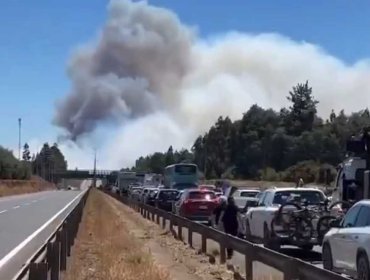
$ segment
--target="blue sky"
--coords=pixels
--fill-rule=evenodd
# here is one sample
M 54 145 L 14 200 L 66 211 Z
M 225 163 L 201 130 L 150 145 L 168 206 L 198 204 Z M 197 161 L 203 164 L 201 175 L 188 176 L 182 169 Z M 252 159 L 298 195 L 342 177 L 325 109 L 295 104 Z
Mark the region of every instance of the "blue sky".
M 69 82 L 65 70 L 69 55 L 75 47 L 92 39 L 105 21 L 107 1 L 100 0 L 78 1 L 67 0 L 61 1 L 36 1 L 2 0 L 0 6 L 0 92 L 2 103 L 0 114 L 0 145 L 8 147 L 17 147 L 17 117 L 23 117 L 23 132 L 24 140 L 35 138 L 49 140 L 55 137 L 57 129 L 51 124 L 55 102 L 68 92 Z M 187 24 L 197 26 L 201 37 L 233 30 L 250 33 L 277 32 L 298 41 L 306 41 L 319 45 L 331 54 L 350 64 L 364 58 L 370 57 L 370 19 L 368 15 L 370 11 L 370 1 L 352 1 L 344 0 L 330 1 L 308 0 L 292 1 L 283 0 L 259 1 L 236 0 L 232 1 L 220 0 L 188 0 L 184 1 L 164 0 L 155 0 L 148 3 L 169 8 L 177 13 L 181 20 Z

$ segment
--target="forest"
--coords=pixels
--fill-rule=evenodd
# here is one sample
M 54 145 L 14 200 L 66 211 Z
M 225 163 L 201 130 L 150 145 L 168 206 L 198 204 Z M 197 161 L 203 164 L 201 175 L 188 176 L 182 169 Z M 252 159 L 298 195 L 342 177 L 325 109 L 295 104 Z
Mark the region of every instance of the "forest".
M 241 119 L 232 121 L 226 116 L 220 116 L 217 121 L 205 134 L 198 137 L 190 150 L 174 151 L 171 146 L 166 151 L 140 157 L 132 169 L 142 171 L 161 173 L 166 165 L 182 162 L 195 162 L 206 178 L 250 179 L 276 181 L 294 181 L 301 177 L 308 182 L 319 182 L 324 180 L 323 173 L 330 173 L 331 179 L 335 176 L 336 167 L 346 155 L 346 142 L 351 135 L 356 135 L 365 127 L 370 126 L 370 114 L 367 108 L 357 112 L 347 113 L 343 110 L 338 112 L 332 111 L 328 119 L 323 119 L 317 115 L 317 106 L 319 101 L 315 99 L 312 88 L 307 82 L 295 85 L 287 96 L 290 106 L 279 111 L 262 108 L 256 104 L 250 107 L 248 111 L 244 113 Z

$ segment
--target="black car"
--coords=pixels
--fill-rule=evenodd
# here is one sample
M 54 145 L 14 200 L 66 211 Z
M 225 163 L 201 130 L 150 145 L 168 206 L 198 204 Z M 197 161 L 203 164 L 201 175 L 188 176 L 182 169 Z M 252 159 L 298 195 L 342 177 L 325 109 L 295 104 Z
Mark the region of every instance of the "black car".
M 179 191 L 175 189 L 160 189 L 157 194 L 155 198 L 155 206 L 160 209 L 167 211 L 172 211 L 172 205 L 173 203 L 176 199 L 178 195 Z
M 155 206 L 155 203 L 157 195 L 159 191 L 158 189 L 152 189 L 154 190 L 150 190 L 145 200 L 145 203 L 152 206 Z

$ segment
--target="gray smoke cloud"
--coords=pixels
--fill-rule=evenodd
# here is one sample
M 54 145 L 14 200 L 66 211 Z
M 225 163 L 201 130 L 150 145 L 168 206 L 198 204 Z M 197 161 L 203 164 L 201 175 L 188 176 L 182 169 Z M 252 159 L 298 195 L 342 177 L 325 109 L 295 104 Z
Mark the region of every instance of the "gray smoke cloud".
M 103 28 L 97 42 L 94 46 L 82 48 L 73 55 L 69 66 L 68 73 L 72 83 L 72 89 L 68 96 L 57 104 L 57 109 L 54 124 L 65 129 L 71 139 L 76 140 L 79 136 L 93 131 L 99 123 L 103 121 L 135 119 L 160 109 L 171 108 L 178 102 L 178 96 L 176 95 L 184 77 L 188 72 L 191 66 L 191 51 L 193 35 L 190 29 L 182 25 L 174 14 L 164 9 L 148 6 L 146 2 L 132 2 L 124 0 L 112 0 L 109 6 L 109 16 L 106 24 Z
M 349 64 L 328 53 L 320 46 L 304 42 L 298 42 L 280 34 L 254 34 L 231 32 L 201 39 L 187 26 L 181 23 L 174 13 L 166 9 L 153 7 L 145 2 L 132 2 L 124 0 L 110 2 L 108 19 L 95 43 L 76 52 L 71 59 L 68 71 L 72 84 L 71 91 L 57 106 L 55 123 L 66 130 L 69 138 L 79 139 L 80 146 L 71 149 L 65 142 L 61 147 L 72 166 L 91 168 L 86 156 L 91 145 L 99 147 L 102 168 L 119 168 L 132 165 L 139 156 L 167 150 L 170 144 L 176 149 L 190 148 L 198 135 L 207 131 L 220 115 L 229 117 L 233 120 L 241 118 L 251 105 L 256 103 L 262 107 L 278 109 L 289 105 L 286 97 L 294 85 L 308 80 L 313 89 L 314 96 L 319 101 L 317 114 L 326 118 L 334 108 L 337 112 L 342 109 L 347 113 L 363 109 L 370 103 L 370 60 L 365 58 L 353 64 Z M 103 124 L 113 121 L 115 130 Z M 101 128 L 103 143 L 99 142 Z M 92 137 L 80 137 L 85 133 Z M 111 134 L 106 137 L 106 130 Z

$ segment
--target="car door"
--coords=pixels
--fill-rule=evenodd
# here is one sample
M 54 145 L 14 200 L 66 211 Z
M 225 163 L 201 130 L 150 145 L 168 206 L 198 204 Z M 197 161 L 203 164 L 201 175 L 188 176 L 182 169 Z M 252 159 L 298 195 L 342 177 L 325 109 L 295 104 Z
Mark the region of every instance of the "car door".
M 369 226 L 370 211 L 370 207 L 367 205 L 362 205 L 359 211 L 355 224 L 352 228 L 347 228 L 348 232 L 343 246 L 346 253 L 345 259 L 346 267 L 352 271 L 356 271 L 357 266 L 356 261 L 357 263 L 357 254 L 359 246 L 362 245 L 362 240 L 366 239 L 368 235 L 368 230 L 365 228 Z
M 266 209 L 266 202 L 268 197 L 269 191 L 266 191 L 261 197 L 257 207 L 254 210 L 251 214 L 250 217 L 251 222 L 250 226 L 251 228 L 251 232 L 253 236 L 262 238 L 263 236 L 263 220 L 264 212 Z
M 335 267 L 342 269 L 351 269 L 351 261 L 348 260 L 353 253 L 353 251 L 350 247 L 354 244 L 351 236 L 354 231 L 354 229 L 360 209 L 361 209 L 361 205 L 356 205 L 351 208 L 345 216 L 341 223 L 340 227 L 337 231 L 333 236 L 331 244 L 331 248 L 333 257 L 333 263 Z
M 183 202 L 184 201 L 186 197 L 188 192 L 184 191 L 180 196 L 180 197 L 175 203 L 175 214 L 180 215 L 181 211 L 181 209 Z

